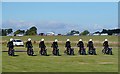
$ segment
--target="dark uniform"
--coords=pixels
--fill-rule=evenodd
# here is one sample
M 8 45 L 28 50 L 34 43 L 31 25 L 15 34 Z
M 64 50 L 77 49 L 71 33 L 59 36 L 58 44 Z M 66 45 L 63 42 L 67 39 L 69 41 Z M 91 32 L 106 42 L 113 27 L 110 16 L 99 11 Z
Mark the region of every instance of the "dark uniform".
M 109 48 L 108 41 L 106 41 L 103 43 L 104 49 Z
M 46 51 L 46 47 L 44 43 L 44 41 L 41 41 L 39 44 L 39 48 L 41 48 L 40 53 L 42 55 L 44 55 L 43 51 L 47 52 Z
M 13 41 L 9 41 L 7 44 L 8 49 L 9 47 L 8 51 L 8 55 L 12 55 L 13 54 L 14 56 L 14 48 Z M 12 52 L 11 53 L 11 51 L 12 51 Z
M 27 41 L 26 43 L 27 53 L 29 55 L 33 55 L 34 53 L 32 47 L 33 49 L 32 42 L 31 41 Z
M 7 48 L 8 46 L 10 50 L 10 48 L 13 49 L 14 48 L 13 41 L 9 41 L 7 44 Z
M 70 41 L 67 41 L 65 45 L 67 53 L 68 55 L 71 50 L 71 45 Z
M 28 48 L 32 48 L 33 46 L 32 47 L 32 42 L 31 41 L 27 41 L 26 44 L 27 49 Z
M 57 49 L 58 47 L 58 43 L 57 42 L 53 42 L 52 46 L 50 46 L 54 48 L 52 49 Z
M 77 45 L 79 48 L 80 55 L 82 50 L 83 51 L 85 55 L 86 53 L 86 51 L 85 50 L 83 41 L 79 41 Z
M 55 55 L 59 55 L 58 43 L 57 42 L 53 42 L 52 46 L 51 46 L 53 49 L 53 54 Z
M 80 46 L 80 49 L 84 48 L 84 43 L 81 41 L 79 41 L 77 45 L 79 48 Z
M 104 41 L 103 45 L 104 47 L 104 53 L 109 54 L 113 55 L 112 54 L 112 48 L 109 48 L 109 46 L 108 41 Z
M 87 45 L 87 47 L 90 49 L 87 51 L 92 51 L 94 55 L 95 54 L 96 56 L 96 52 L 92 41 L 89 41 Z
M 93 42 L 91 41 L 89 41 L 87 45 L 87 46 L 89 49 L 90 50 L 94 49 Z

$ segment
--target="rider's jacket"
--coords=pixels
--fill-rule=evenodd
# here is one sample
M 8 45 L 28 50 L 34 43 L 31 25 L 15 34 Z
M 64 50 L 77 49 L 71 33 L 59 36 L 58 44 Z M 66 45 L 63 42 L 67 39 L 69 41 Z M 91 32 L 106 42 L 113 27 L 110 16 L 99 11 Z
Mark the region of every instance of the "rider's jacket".
M 70 41 L 67 41 L 65 45 L 65 47 L 70 48 L 71 46 L 71 45 Z
M 57 48 L 58 48 L 58 43 L 57 42 L 53 42 L 52 46 L 50 47 Z
M 94 48 L 93 43 L 92 41 L 89 41 L 87 45 L 87 47 L 92 48 Z
M 46 47 L 44 43 L 44 41 L 41 41 L 39 44 L 39 48 L 45 48 Z
M 84 48 L 84 44 L 83 41 L 79 41 L 77 45 L 78 47 L 83 48 Z
M 105 41 L 103 44 L 104 47 L 107 48 L 109 47 L 108 42 L 109 41 Z
M 9 41 L 7 44 L 7 47 L 12 48 L 14 48 L 13 41 Z
M 32 48 L 33 46 L 32 47 L 32 42 L 31 41 L 27 41 L 26 44 L 27 49 L 28 48 Z

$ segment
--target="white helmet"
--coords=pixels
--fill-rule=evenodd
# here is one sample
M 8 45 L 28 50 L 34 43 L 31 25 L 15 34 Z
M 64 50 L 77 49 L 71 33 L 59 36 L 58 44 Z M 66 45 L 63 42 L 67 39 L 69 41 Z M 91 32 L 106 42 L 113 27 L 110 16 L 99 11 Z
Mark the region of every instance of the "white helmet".
M 79 39 L 79 41 L 82 41 L 82 39 Z
M 92 39 L 89 39 L 89 41 L 92 41 Z
M 70 39 L 67 39 L 67 41 L 70 41 Z
M 108 41 L 108 39 L 105 39 L 105 41 Z
M 56 42 L 59 40 L 55 39 L 55 43 Z
M 28 41 L 31 41 L 31 38 L 28 38 Z
M 13 38 L 11 38 L 10 41 L 13 41 Z
M 41 40 L 42 41 L 44 41 L 43 37 Z

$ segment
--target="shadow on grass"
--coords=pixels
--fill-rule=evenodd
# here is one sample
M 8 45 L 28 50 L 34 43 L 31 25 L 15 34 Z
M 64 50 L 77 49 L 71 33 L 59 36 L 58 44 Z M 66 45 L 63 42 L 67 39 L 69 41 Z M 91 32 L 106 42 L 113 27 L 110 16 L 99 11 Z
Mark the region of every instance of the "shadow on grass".
M 16 56 L 20 56 L 18 55 L 13 55 Z
M 12 55 L 14 56 L 7 55 L 11 57 L 16 57 L 20 55 Z
M 47 54 L 48 55 L 39 55 L 42 56 L 51 56 Z

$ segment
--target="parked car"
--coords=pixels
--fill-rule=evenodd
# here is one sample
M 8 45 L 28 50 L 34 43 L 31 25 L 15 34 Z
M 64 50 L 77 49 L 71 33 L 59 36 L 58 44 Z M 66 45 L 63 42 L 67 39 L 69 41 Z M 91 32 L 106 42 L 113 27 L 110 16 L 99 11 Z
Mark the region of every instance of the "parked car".
M 16 46 L 24 46 L 24 44 L 22 40 L 20 39 L 14 39 L 13 41 L 13 45 Z

